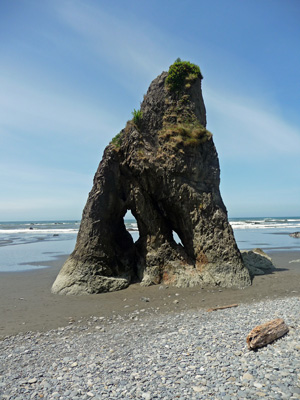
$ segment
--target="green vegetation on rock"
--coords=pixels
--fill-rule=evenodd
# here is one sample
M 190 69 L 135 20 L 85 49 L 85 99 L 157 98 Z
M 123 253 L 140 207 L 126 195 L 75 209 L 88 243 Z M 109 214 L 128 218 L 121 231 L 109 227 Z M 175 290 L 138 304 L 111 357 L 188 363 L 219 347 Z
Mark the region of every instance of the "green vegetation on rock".
M 173 92 L 177 92 L 183 89 L 183 87 L 189 88 L 194 80 L 195 81 L 198 77 L 203 78 L 199 66 L 198 66 L 187 61 L 182 61 L 178 58 L 169 68 L 168 75 L 166 79 L 166 85 L 169 90 Z
M 114 147 L 120 147 L 122 143 L 122 136 L 123 132 L 122 131 L 120 132 L 112 139 L 111 143 L 114 145 L 116 146 Z
M 181 146 L 179 145 L 188 146 L 196 146 L 207 141 L 211 139 L 212 135 L 210 132 L 197 121 L 186 121 L 179 124 L 166 124 L 162 130 L 161 130 L 159 135 L 161 139 L 166 140 L 174 147 Z
M 112 140 L 111 143 L 116 147 L 114 148 L 119 149 L 121 146 L 123 141 L 127 134 L 131 132 L 134 127 L 136 128 L 140 128 L 140 126 L 142 119 L 143 114 L 141 110 L 136 110 L 134 109 L 133 113 L 132 111 L 133 119 L 128 121 L 127 122 L 126 127 L 119 132 Z
M 141 110 L 137 110 L 133 109 L 135 110 L 132 113 L 133 117 L 133 121 L 138 128 L 142 120 L 143 114 Z
M 190 96 L 188 94 L 184 94 L 178 99 L 169 99 L 166 103 L 168 107 L 163 117 L 163 124 L 162 128 L 159 132 L 159 136 L 160 142 L 163 147 L 175 148 L 179 149 L 188 146 L 195 146 L 204 143 L 212 138 L 212 134 L 203 126 L 195 115 L 193 105 L 190 100 Z

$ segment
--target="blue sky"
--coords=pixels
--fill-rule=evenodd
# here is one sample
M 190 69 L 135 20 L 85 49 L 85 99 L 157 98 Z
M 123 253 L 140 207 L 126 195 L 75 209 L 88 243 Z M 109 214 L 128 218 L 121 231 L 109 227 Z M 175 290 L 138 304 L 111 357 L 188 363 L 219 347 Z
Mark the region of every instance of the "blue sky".
M 300 216 L 300 1 L 294 0 L 180 0 L 127 1 L 77 0 L 26 0 L 22 1 L 0 0 L 0 220 L 79 219 L 92 185 L 92 180 L 106 145 L 123 128 L 133 109 L 137 109 L 151 81 L 179 57 L 199 65 L 203 75 L 203 94 L 207 112 L 208 128 L 213 134 L 221 165 L 221 193 L 230 217 L 249 216 Z

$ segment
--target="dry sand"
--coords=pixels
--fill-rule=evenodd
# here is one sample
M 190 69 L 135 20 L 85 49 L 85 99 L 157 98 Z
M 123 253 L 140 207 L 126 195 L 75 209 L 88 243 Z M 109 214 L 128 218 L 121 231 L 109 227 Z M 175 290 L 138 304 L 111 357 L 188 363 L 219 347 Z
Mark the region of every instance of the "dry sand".
M 204 288 L 198 287 L 181 289 L 179 288 L 160 286 L 142 287 L 138 284 L 132 285 L 128 288 L 119 292 L 79 296 L 64 296 L 52 294 L 50 290 L 65 258 L 46 263 L 52 267 L 17 273 L 0 273 L 0 339 L 6 336 L 29 331 L 45 331 L 67 325 L 72 321 L 82 320 L 92 315 L 99 317 L 109 317 L 115 314 L 124 315 L 132 313 L 136 310 L 146 310 L 143 312 L 167 313 L 191 309 L 205 308 L 228 305 L 234 303 L 247 303 L 261 300 L 300 295 L 300 252 L 277 251 L 270 254 L 277 269 L 274 273 L 254 278 L 252 286 L 242 290 L 238 290 L 218 288 Z M 299 261 L 290 263 L 293 259 Z

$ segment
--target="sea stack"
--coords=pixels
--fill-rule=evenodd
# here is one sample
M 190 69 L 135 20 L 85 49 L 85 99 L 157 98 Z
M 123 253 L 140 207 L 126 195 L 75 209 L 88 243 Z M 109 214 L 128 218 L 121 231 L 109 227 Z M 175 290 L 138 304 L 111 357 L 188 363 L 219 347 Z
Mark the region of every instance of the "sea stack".
M 178 60 L 168 69 L 152 81 L 139 110 L 134 110 L 133 117 L 106 148 L 94 178 L 93 186 L 84 209 L 75 249 L 63 266 L 52 287 L 53 293 L 68 294 L 98 293 L 123 289 L 133 282 L 139 282 L 143 285 L 165 284 L 183 287 L 205 284 L 241 288 L 251 284 L 249 273 L 243 262 L 235 240 L 219 190 L 220 172 L 218 157 L 211 133 L 206 128 L 206 113 L 201 86 L 202 75 L 198 66 Z M 128 209 L 136 219 L 139 231 L 139 238 L 135 243 L 125 227 L 124 218 Z M 174 242 L 174 232 L 180 239 L 181 243 Z

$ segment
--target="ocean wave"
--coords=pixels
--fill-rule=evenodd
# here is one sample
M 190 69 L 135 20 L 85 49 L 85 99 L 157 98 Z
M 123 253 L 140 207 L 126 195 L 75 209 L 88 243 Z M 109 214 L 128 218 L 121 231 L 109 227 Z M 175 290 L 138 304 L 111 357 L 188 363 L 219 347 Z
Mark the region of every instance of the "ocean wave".
M 0 229 L 0 234 L 21 234 L 19 233 L 26 234 L 55 234 L 74 233 L 78 233 L 78 229 L 71 228 L 67 229 L 35 229 L 33 226 L 32 229 L 28 228 L 5 229 Z
M 230 223 L 233 229 L 300 229 L 300 220 L 287 221 L 280 220 L 264 221 L 266 220 L 262 221 L 230 221 Z
M 22 222 L 8 222 L 6 223 L 0 222 L 0 235 L 13 235 L 18 234 L 22 235 L 24 234 L 28 235 L 35 234 L 47 235 L 52 234 L 77 234 L 79 229 L 80 221 L 37 221 L 35 222 L 26 221 Z M 271 229 L 273 230 L 278 229 L 287 231 L 290 230 L 300 230 L 300 218 L 296 217 L 283 217 L 281 218 L 267 217 L 265 218 L 233 218 L 228 220 L 234 230 L 258 230 Z M 125 225 L 127 230 L 133 232 L 139 232 L 138 226 L 136 221 L 132 219 L 133 220 L 125 220 Z
M 251 229 L 300 229 L 300 218 L 260 218 L 262 219 L 254 218 L 252 219 L 249 218 L 245 219 L 234 219 L 229 221 L 231 225 L 234 230 Z M 136 222 L 129 221 L 125 221 L 126 229 L 129 231 L 138 231 L 138 227 Z
M 287 218 L 283 219 L 270 218 L 266 218 L 265 220 L 264 218 L 264 222 L 272 222 L 281 223 L 281 222 L 285 223 L 289 221 Z
M 127 230 L 130 231 L 138 231 L 138 227 L 136 222 L 129 221 L 125 221 L 125 225 Z

